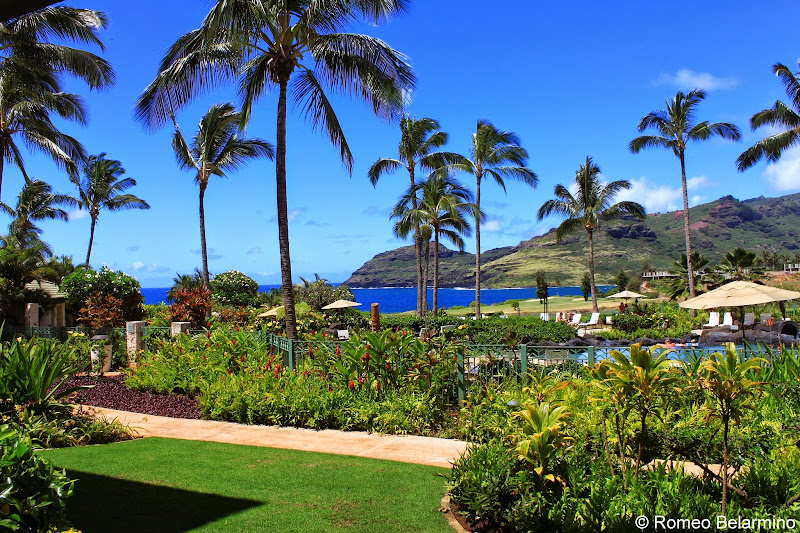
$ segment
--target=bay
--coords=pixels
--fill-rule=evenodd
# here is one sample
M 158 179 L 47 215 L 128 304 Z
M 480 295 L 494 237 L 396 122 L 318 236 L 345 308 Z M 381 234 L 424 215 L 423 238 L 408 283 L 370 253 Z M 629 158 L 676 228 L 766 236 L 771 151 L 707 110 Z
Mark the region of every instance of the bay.
M 368 312 L 372 303 L 378 303 L 381 312 L 394 313 L 414 310 L 416 306 L 416 288 L 351 288 L 357 302 L 363 304 L 358 309 Z M 481 304 L 488 305 L 504 302 L 511 299 L 526 300 L 536 298 L 536 288 L 502 288 L 498 289 L 488 288 L 481 290 Z M 448 308 L 455 306 L 469 306 L 475 299 L 475 293 L 474 288 L 441 288 L 439 292 L 439 307 Z M 166 294 L 169 288 L 142 288 L 146 304 L 153 304 L 166 302 Z M 549 288 L 549 296 L 582 296 L 580 287 L 568 286 Z M 266 292 L 273 288 L 280 288 L 280 285 L 261 285 L 259 291 Z M 429 306 L 432 306 L 432 289 L 428 290 Z M 605 291 L 614 286 L 608 285 L 601 285 L 599 289 Z

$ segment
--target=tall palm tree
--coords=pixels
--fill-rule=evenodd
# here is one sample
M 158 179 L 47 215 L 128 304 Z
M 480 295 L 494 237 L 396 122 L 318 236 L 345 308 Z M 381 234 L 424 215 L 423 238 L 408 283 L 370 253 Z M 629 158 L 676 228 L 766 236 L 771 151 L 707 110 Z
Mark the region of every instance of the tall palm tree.
M 78 189 L 77 207 L 88 212 L 91 219 L 90 236 L 85 264 L 89 267 L 96 224 L 102 208 L 111 211 L 134 209 L 150 209 L 149 204 L 143 200 L 132 194 L 123 194 L 124 191 L 136 185 L 135 179 L 129 177 L 123 178 L 125 171 L 120 161 L 106 158 L 106 152 L 88 158 L 82 167 L 83 178 L 76 173 L 70 174 L 70 180 Z
M 504 179 L 513 179 L 535 188 L 538 183 L 538 178 L 534 172 L 525 166 L 528 158 L 528 152 L 520 146 L 520 140 L 516 133 L 498 130 L 491 122 L 481 119 L 477 123 L 476 132 L 472 134 L 470 157 L 463 162 L 449 165 L 450 168 L 475 175 L 476 181 L 475 206 L 476 268 L 476 303 L 475 308 L 476 318 L 480 318 L 481 260 L 480 228 L 481 216 L 481 182 L 484 177 L 491 178 L 505 191 Z
M 743 171 L 754 165 L 762 159 L 766 159 L 768 163 L 776 163 L 787 149 L 798 144 L 800 140 L 800 81 L 797 77 L 800 73 L 793 74 L 788 67 L 780 63 L 776 63 L 773 67 L 774 74 L 780 79 L 784 86 L 790 103 L 788 105 L 780 100 L 776 101 L 772 108 L 760 111 L 751 117 L 750 124 L 753 131 L 763 126 L 779 127 L 785 130 L 774 134 L 758 142 L 740 155 L 736 161 L 738 170 Z
M 18 197 L 16 207 L 12 208 L 5 204 L 0 204 L 0 209 L 14 218 L 9 227 L 9 234 L 18 244 L 21 249 L 38 243 L 41 229 L 36 226 L 35 222 L 46 220 L 59 220 L 68 221 L 68 214 L 61 206 L 76 206 L 76 200 L 70 196 L 54 193 L 51 186 L 42 180 L 33 180 L 26 177 L 24 186 Z
M 426 180 L 410 188 L 397 204 L 392 212 L 392 217 L 399 219 L 396 225 L 402 234 L 407 228 L 406 235 L 413 227 L 416 236 L 421 225 L 425 224 L 431 227 L 434 240 L 433 309 L 435 316 L 438 312 L 439 262 L 439 244 L 442 237 L 449 241 L 463 251 L 464 247 L 463 235 L 468 235 L 471 229 L 466 216 L 474 212 L 472 193 L 456 180 L 440 172 L 433 172 Z M 421 197 L 418 206 L 413 206 L 420 193 Z
M 75 168 L 72 163 L 86 157 L 83 148 L 75 139 L 60 132 L 49 117 L 54 114 L 64 119 L 85 123 L 85 111 L 80 97 L 62 91 L 62 74 L 67 74 L 82 80 L 93 90 L 113 85 L 115 78 L 112 68 L 105 60 L 90 52 L 69 46 L 64 42 L 70 42 L 104 48 L 97 32 L 107 26 L 107 17 L 101 12 L 64 6 L 56 6 L 32 12 L 0 25 L 0 188 L 4 162 L 14 162 L 26 177 L 21 153 L 14 139 L 19 137 L 27 147 L 49 154 L 59 165 Z
M 642 135 L 630 141 L 629 148 L 632 153 L 637 153 L 646 148 L 663 148 L 670 149 L 680 161 L 686 248 L 688 284 L 691 298 L 695 296 L 695 285 L 693 272 L 688 197 L 685 164 L 685 151 L 688 143 L 703 141 L 715 136 L 736 141 L 740 140 L 741 134 L 737 126 L 730 123 L 710 123 L 706 121 L 695 123 L 696 108 L 706 96 L 706 92 L 701 89 L 695 89 L 686 94 L 679 91 L 673 100 L 665 102 L 666 110 L 652 111 L 640 120 L 638 127 L 639 133 L 653 127 L 660 135 Z
M 460 155 L 450 152 L 438 151 L 448 140 L 448 134 L 440 130 L 439 122 L 431 118 L 414 119 L 405 115 L 400 122 L 401 137 L 398 148 L 398 159 L 386 158 L 380 158 L 369 168 L 368 175 L 371 183 L 376 186 L 381 176 L 403 168 L 407 170 L 410 180 L 410 190 L 414 189 L 417 167 L 421 170 L 432 171 L 444 165 L 464 161 Z M 426 291 L 423 287 L 422 279 L 423 275 L 421 238 L 417 224 L 414 235 L 417 275 L 417 313 L 421 315 Z M 419 199 L 414 195 L 411 199 L 411 208 L 418 209 Z
M 191 147 L 186 141 L 173 117 L 175 132 L 173 139 L 173 147 L 179 166 L 196 172 L 195 182 L 199 187 L 199 213 L 203 277 L 204 285 L 208 287 L 210 280 L 207 251 L 205 223 L 204 196 L 211 176 L 227 177 L 225 173 L 239 168 L 249 160 L 261 157 L 274 158 L 274 149 L 268 142 L 256 138 L 244 139 L 239 138 L 241 114 L 229 103 L 213 105 L 200 121 L 198 133 L 191 141 Z
M 415 79 L 406 58 L 381 40 L 364 35 L 340 32 L 349 24 L 362 21 L 375 24 L 407 8 L 408 0 L 218 0 L 199 28 L 179 38 L 162 61 L 161 72 L 141 96 L 137 104 L 137 116 L 150 130 L 162 126 L 175 108 L 185 105 L 196 95 L 224 81 L 238 78 L 240 93 L 243 99 L 242 124 L 249 121 L 253 104 L 266 90 L 278 87 L 276 161 L 277 214 L 287 337 L 296 339 L 296 328 L 290 258 L 286 185 L 286 117 L 290 86 L 292 90 L 291 97 L 314 127 L 324 129 L 348 170 L 352 171 L 353 159 L 339 120 L 325 91 L 325 87 L 363 99 L 370 104 L 377 115 L 386 118 L 395 118 L 403 108 L 405 94 L 413 87 Z
M 624 201 L 611 204 L 618 193 L 631 187 L 627 180 L 619 180 L 604 184 L 600 179 L 601 170 L 588 155 L 576 174 L 574 182 L 575 194 L 562 184 L 556 185 L 554 192 L 556 198 L 546 201 L 537 212 L 539 221 L 552 214 L 566 218 L 556 230 L 556 239 L 559 243 L 563 237 L 581 227 L 586 230 L 589 240 L 589 268 L 593 311 L 598 312 L 596 293 L 594 258 L 594 232 L 599 228 L 601 221 L 606 221 L 622 215 L 630 215 L 643 219 L 645 215 L 644 208 L 636 202 Z

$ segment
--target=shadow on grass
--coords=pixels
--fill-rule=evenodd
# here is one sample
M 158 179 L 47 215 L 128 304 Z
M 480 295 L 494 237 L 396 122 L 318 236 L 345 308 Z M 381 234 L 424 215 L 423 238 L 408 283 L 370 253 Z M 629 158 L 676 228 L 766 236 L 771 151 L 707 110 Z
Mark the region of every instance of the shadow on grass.
M 74 495 L 67 500 L 68 516 L 74 527 L 86 533 L 99 532 L 130 532 L 157 531 L 161 533 L 174 533 L 186 531 L 262 504 L 262 502 L 190 491 L 135 481 L 125 480 L 78 471 L 68 471 L 69 477 L 76 479 Z

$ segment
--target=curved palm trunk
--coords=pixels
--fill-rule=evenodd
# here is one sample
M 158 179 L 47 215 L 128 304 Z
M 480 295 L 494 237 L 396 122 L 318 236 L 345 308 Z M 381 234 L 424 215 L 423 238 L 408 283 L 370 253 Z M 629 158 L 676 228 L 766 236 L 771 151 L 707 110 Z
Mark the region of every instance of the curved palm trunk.
M 427 296 L 427 290 L 429 277 L 430 255 L 430 240 L 425 241 L 425 263 L 423 279 L 423 288 L 424 292 L 423 307 L 423 313 L 427 320 L 428 303 Z
M 90 234 L 90 238 L 87 253 L 86 262 L 86 266 L 90 266 L 90 258 L 93 245 L 93 239 L 95 231 L 96 223 L 97 220 L 95 216 L 92 216 L 91 219 Z
M 596 296 L 595 276 L 594 261 L 593 233 L 593 231 L 591 228 L 587 228 L 590 246 L 589 268 L 590 270 L 591 296 L 592 300 L 593 312 L 598 312 L 598 308 Z
M 209 287 L 210 281 L 210 277 L 208 265 L 208 260 L 205 225 L 204 200 L 206 185 L 202 184 L 200 186 L 199 199 L 199 216 L 200 226 L 201 248 L 203 275 L 203 283 L 205 287 Z
M 420 233 L 420 225 L 417 221 L 414 238 L 417 274 L 417 314 L 422 317 L 423 311 L 423 300 L 425 297 L 425 290 L 423 286 L 422 248 L 422 241 Z M 412 191 L 415 185 L 415 170 L 411 166 L 409 173 Z M 412 206 L 415 211 L 418 209 L 418 202 L 415 192 L 412 197 Z
M 478 319 L 481 317 L 480 292 L 481 286 L 481 261 L 480 254 L 481 250 L 480 241 L 480 181 L 481 183 L 480 171 L 478 174 L 476 188 L 476 200 L 475 204 L 476 208 L 475 216 L 476 222 L 475 226 L 476 246 L 476 275 L 475 290 L 476 294 L 475 307 L 475 318 Z
M 439 231 L 437 227 L 434 232 L 434 266 L 433 289 L 433 312 L 434 316 L 438 316 L 438 291 L 439 269 Z
M 280 84 L 277 119 L 276 164 L 276 189 L 279 242 L 283 297 L 285 314 L 286 334 L 289 339 L 297 339 L 295 310 L 292 286 L 292 279 L 289 240 L 288 216 L 286 182 L 286 126 L 287 104 L 287 91 L 288 79 L 283 79 Z
M 689 290 L 690 299 L 695 297 L 695 285 L 692 260 L 691 255 L 690 225 L 687 184 L 685 168 L 685 162 L 684 153 L 681 151 L 679 156 L 681 167 L 682 190 L 684 209 L 685 241 L 686 247 Z

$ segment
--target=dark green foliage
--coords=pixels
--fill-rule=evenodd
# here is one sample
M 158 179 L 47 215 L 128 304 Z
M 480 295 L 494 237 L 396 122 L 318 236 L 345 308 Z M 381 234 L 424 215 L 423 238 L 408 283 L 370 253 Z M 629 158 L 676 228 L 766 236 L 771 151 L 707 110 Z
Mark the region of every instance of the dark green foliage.
M 17 530 L 25 532 L 47 531 L 63 522 L 66 505 L 64 500 L 72 495 L 73 481 L 67 478 L 65 472 L 56 470 L 46 461 L 34 453 L 34 447 L 29 437 L 24 436 L 2 424 L 0 428 L 0 528 L 7 530 Z
M 296 302 L 304 302 L 308 304 L 312 310 L 319 311 L 325 306 L 337 300 L 342 300 L 355 301 L 353 294 L 347 285 L 341 284 L 335 287 L 330 284 L 324 279 L 317 277 L 314 282 L 301 278 L 303 284 L 296 284 L 294 287 Z
M 619 292 L 626 290 L 628 283 L 630 279 L 624 270 L 620 270 L 616 278 L 616 287 Z
M 585 301 L 588 301 L 588 299 L 591 294 L 591 281 L 590 272 L 585 272 L 581 279 L 580 285 L 581 291 Z
M 140 320 L 144 315 L 144 300 L 138 280 L 120 271 L 113 271 L 104 265 L 98 272 L 89 267 L 84 266 L 77 269 L 63 280 L 61 289 L 65 294 L 69 303 L 78 308 L 82 308 L 89 298 L 98 294 L 104 296 L 113 296 L 122 302 L 123 317 L 125 321 Z
M 240 306 L 248 306 L 252 304 L 258 292 L 258 283 L 247 275 L 237 271 L 233 270 L 216 275 L 211 281 L 210 284 L 211 293 L 215 302 L 223 305 Z
M 548 287 L 546 277 L 546 272 L 542 270 L 536 271 L 536 286 L 537 288 L 536 297 L 541 300 L 545 300 L 549 298 Z

